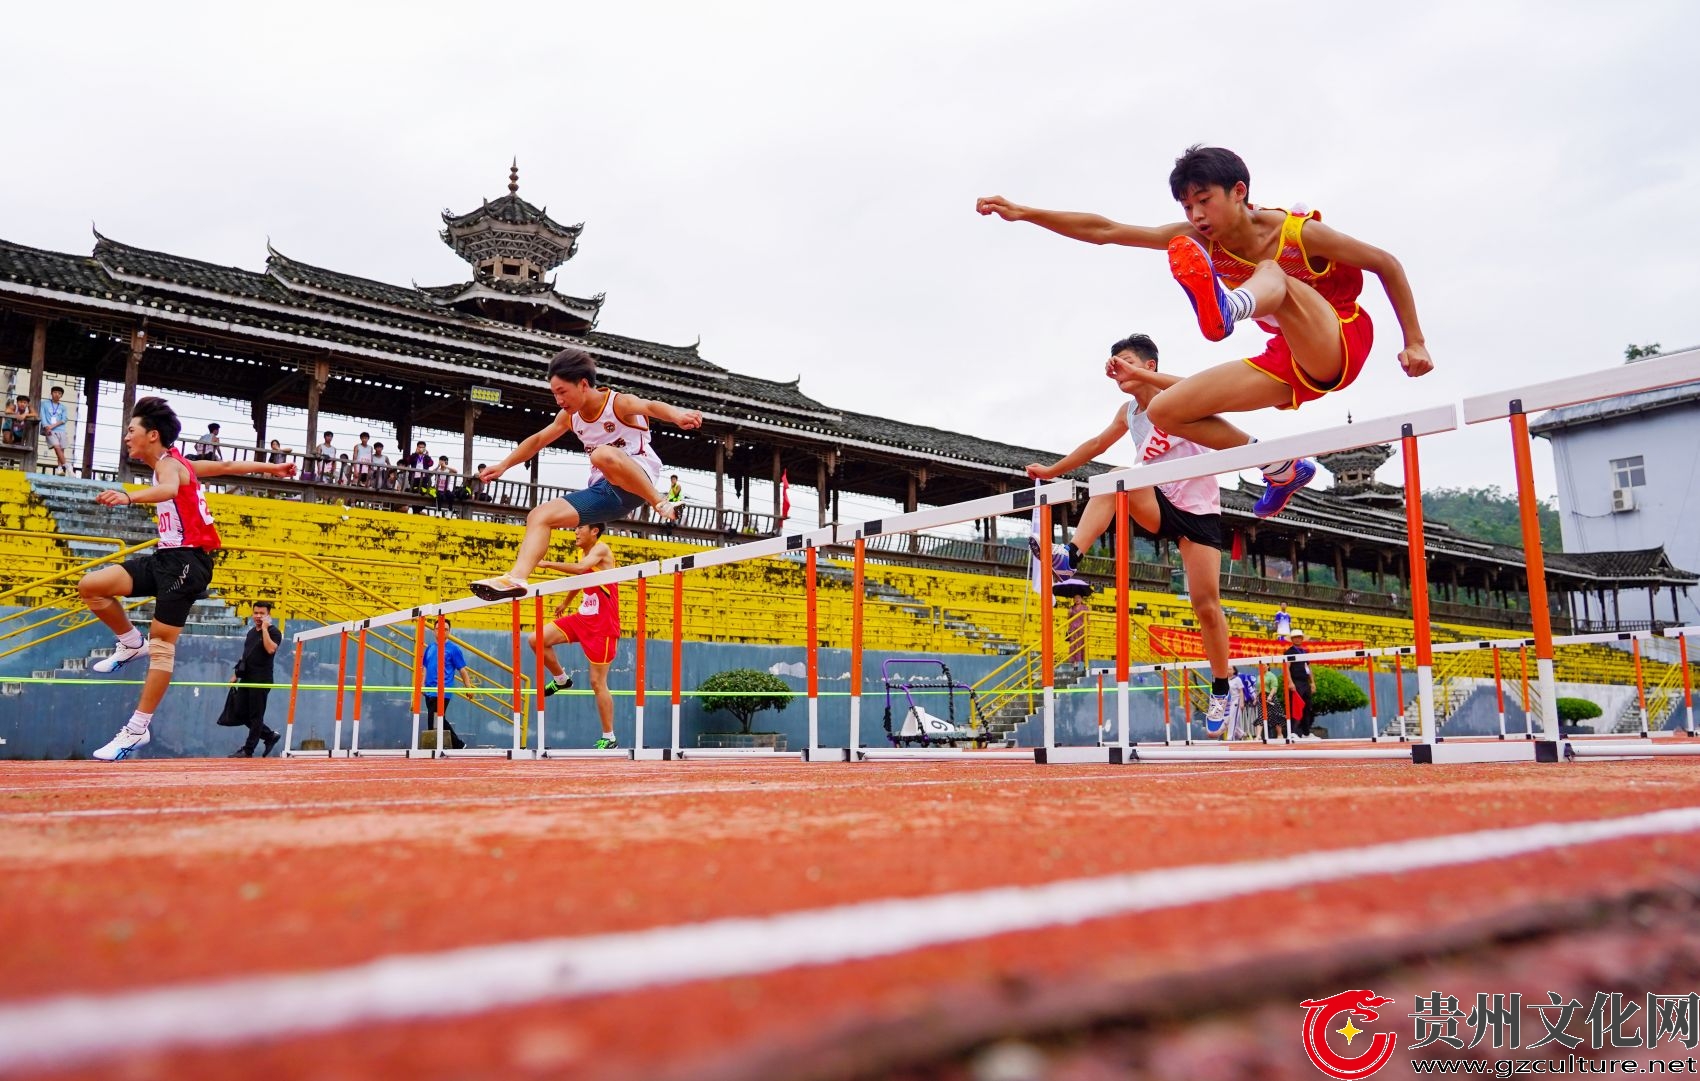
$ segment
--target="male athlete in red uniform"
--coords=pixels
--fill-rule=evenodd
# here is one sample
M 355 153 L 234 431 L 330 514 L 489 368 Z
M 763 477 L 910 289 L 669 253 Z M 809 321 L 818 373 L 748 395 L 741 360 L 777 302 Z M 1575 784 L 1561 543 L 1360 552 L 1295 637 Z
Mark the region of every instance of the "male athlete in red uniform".
M 618 747 L 613 729 L 614 703 L 607 685 L 607 674 L 616 654 L 621 631 L 617 583 L 565 593 L 554 617 L 543 629 L 544 663 L 554 679 L 544 689 L 545 697 L 572 686 L 553 648 L 568 642 L 579 642 L 588 661 L 602 732 L 594 747 L 599 750 Z M 536 567 L 575 575 L 615 569 L 616 563 L 609 546 L 601 540 L 602 524 L 580 524 L 574 533 L 581 560 L 571 563 L 540 561 Z M 570 600 L 575 592 L 581 594 L 577 613 L 567 614 Z M 528 638 L 527 649 L 536 648 Z
M 193 466 L 173 447 L 182 425 L 168 404 L 159 397 L 144 397 L 136 403 L 124 435 L 127 454 L 153 468 L 154 484 L 140 491 L 105 490 L 95 497 L 102 506 L 157 503 L 158 545 L 153 553 L 90 572 L 79 581 L 78 591 L 88 609 L 119 637 L 114 653 L 91 666 L 94 671 L 108 673 L 145 654 L 150 666 L 135 712 L 110 742 L 92 753 L 95 759 L 114 761 L 128 757 L 152 740 L 148 726 L 172 679 L 177 642 L 193 603 L 204 595 L 212 577 L 212 554 L 222 543 L 206 505 Z M 145 641 L 115 597 L 155 596 L 155 613 L 148 637 Z
M 1321 224 L 1319 212 L 1255 207 L 1248 202 L 1249 172 L 1241 158 L 1229 150 L 1194 146 L 1178 159 L 1170 176 L 1171 193 L 1180 203 L 1188 221 L 1155 227 L 1123 225 L 1095 214 L 1041 210 L 1017 205 L 997 196 L 978 199 L 977 212 L 1013 221 L 1029 221 L 1067 237 L 1087 242 L 1169 250 L 1171 271 L 1192 302 L 1204 335 L 1213 342 L 1225 338 L 1238 320 L 1253 319 L 1273 335 L 1260 355 L 1210 368 L 1161 391 L 1149 404 L 1148 417 L 1158 428 L 1214 450 L 1244 445 L 1249 438 L 1215 414 L 1267 408 L 1292 408 L 1348 386 L 1358 375 L 1371 348 L 1372 327 L 1357 303 L 1365 269 L 1379 276 L 1405 337 L 1399 361 L 1410 377 L 1432 370 L 1409 285 L 1400 263 L 1390 254 Z M 1299 459 L 1264 466 L 1266 489 L 1254 508 L 1260 518 L 1276 514 L 1314 474 L 1314 464 Z

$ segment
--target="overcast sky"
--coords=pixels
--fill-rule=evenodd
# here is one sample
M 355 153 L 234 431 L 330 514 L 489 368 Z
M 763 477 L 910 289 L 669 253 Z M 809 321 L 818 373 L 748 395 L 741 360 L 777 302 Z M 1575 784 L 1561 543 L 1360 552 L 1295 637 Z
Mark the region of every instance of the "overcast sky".
M 1618 363 L 1627 343 L 1698 344 L 1700 137 L 1689 112 L 1700 7 L 1692 2 L 1164 5 L 1119 2 L 926 4 L 853 4 L 33 4 L 8 13 L 0 237 L 63 251 L 88 252 L 91 223 L 123 242 L 262 270 L 267 239 L 294 259 L 395 283 L 465 281 L 468 269 L 438 238 L 439 214 L 504 194 L 510 157 L 519 157 L 522 195 L 564 222 L 586 222 L 579 255 L 558 272 L 559 289 L 575 296 L 607 292 L 600 329 L 678 345 L 701 338 L 704 356 L 736 371 L 789 380 L 824 403 L 1063 452 L 1104 426 L 1118 397 L 1099 372 L 1109 342 L 1133 330 L 1152 333 L 1179 374 L 1257 350 L 1262 335 L 1248 327 L 1215 346 L 1203 342 L 1159 252 L 1092 247 L 972 212 L 982 193 L 1153 225 L 1179 217 L 1165 182 L 1174 157 L 1191 142 L 1230 146 L 1250 163 L 1254 202 L 1317 206 L 1333 226 L 1395 253 L 1408 269 L 1436 372 L 1412 381 L 1396 366 L 1400 332 L 1376 281 L 1365 284 L 1378 339 L 1365 373 L 1349 391 L 1294 412 L 1251 415 L 1244 426 L 1273 437 Z M 1439 485 L 1512 484 L 1507 432 L 1497 425 L 1425 442 L 1424 481 Z M 1549 454 L 1537 444 L 1544 491 L 1553 490 Z

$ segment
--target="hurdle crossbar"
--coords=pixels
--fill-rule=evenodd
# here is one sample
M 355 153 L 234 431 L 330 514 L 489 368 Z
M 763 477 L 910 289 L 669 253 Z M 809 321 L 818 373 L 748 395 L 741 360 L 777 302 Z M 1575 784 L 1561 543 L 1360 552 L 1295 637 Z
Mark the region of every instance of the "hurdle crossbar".
M 1548 608 L 1545 567 L 1538 515 L 1538 494 L 1535 489 L 1528 413 L 1700 381 L 1700 349 L 1691 349 L 1622 366 L 1467 398 L 1462 405 L 1466 425 L 1508 419 L 1518 488 L 1519 513 L 1535 645 L 1537 686 L 1544 716 L 1557 720 L 1557 688 L 1550 612 Z M 1556 741 L 1561 737 L 1558 724 L 1548 725 L 1547 740 Z M 1547 760 L 1558 760 L 1556 742 L 1547 753 Z
M 1394 416 L 1384 417 L 1318 431 L 1276 438 L 1226 450 L 1220 450 L 1172 461 L 1150 463 L 1099 474 L 1088 481 L 1088 492 L 1095 496 L 1209 476 L 1235 473 L 1292 458 L 1300 458 L 1455 430 L 1458 426 L 1456 406 L 1446 405 Z

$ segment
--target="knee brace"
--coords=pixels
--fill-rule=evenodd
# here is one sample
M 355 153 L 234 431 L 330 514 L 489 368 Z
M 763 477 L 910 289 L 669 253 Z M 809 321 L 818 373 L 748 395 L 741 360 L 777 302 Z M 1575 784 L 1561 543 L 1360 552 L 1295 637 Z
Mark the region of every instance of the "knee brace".
M 148 642 L 148 649 L 150 670 L 170 673 L 174 670 L 176 647 L 175 641 L 168 641 L 149 637 Z

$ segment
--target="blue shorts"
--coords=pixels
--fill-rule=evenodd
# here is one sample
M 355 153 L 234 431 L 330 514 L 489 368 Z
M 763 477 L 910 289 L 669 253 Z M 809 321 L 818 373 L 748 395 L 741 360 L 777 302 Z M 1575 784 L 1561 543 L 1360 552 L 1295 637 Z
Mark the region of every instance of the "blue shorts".
M 604 478 L 587 488 L 570 493 L 564 498 L 578 513 L 579 525 L 602 524 L 622 519 L 647 504 L 642 497 L 618 487 Z

